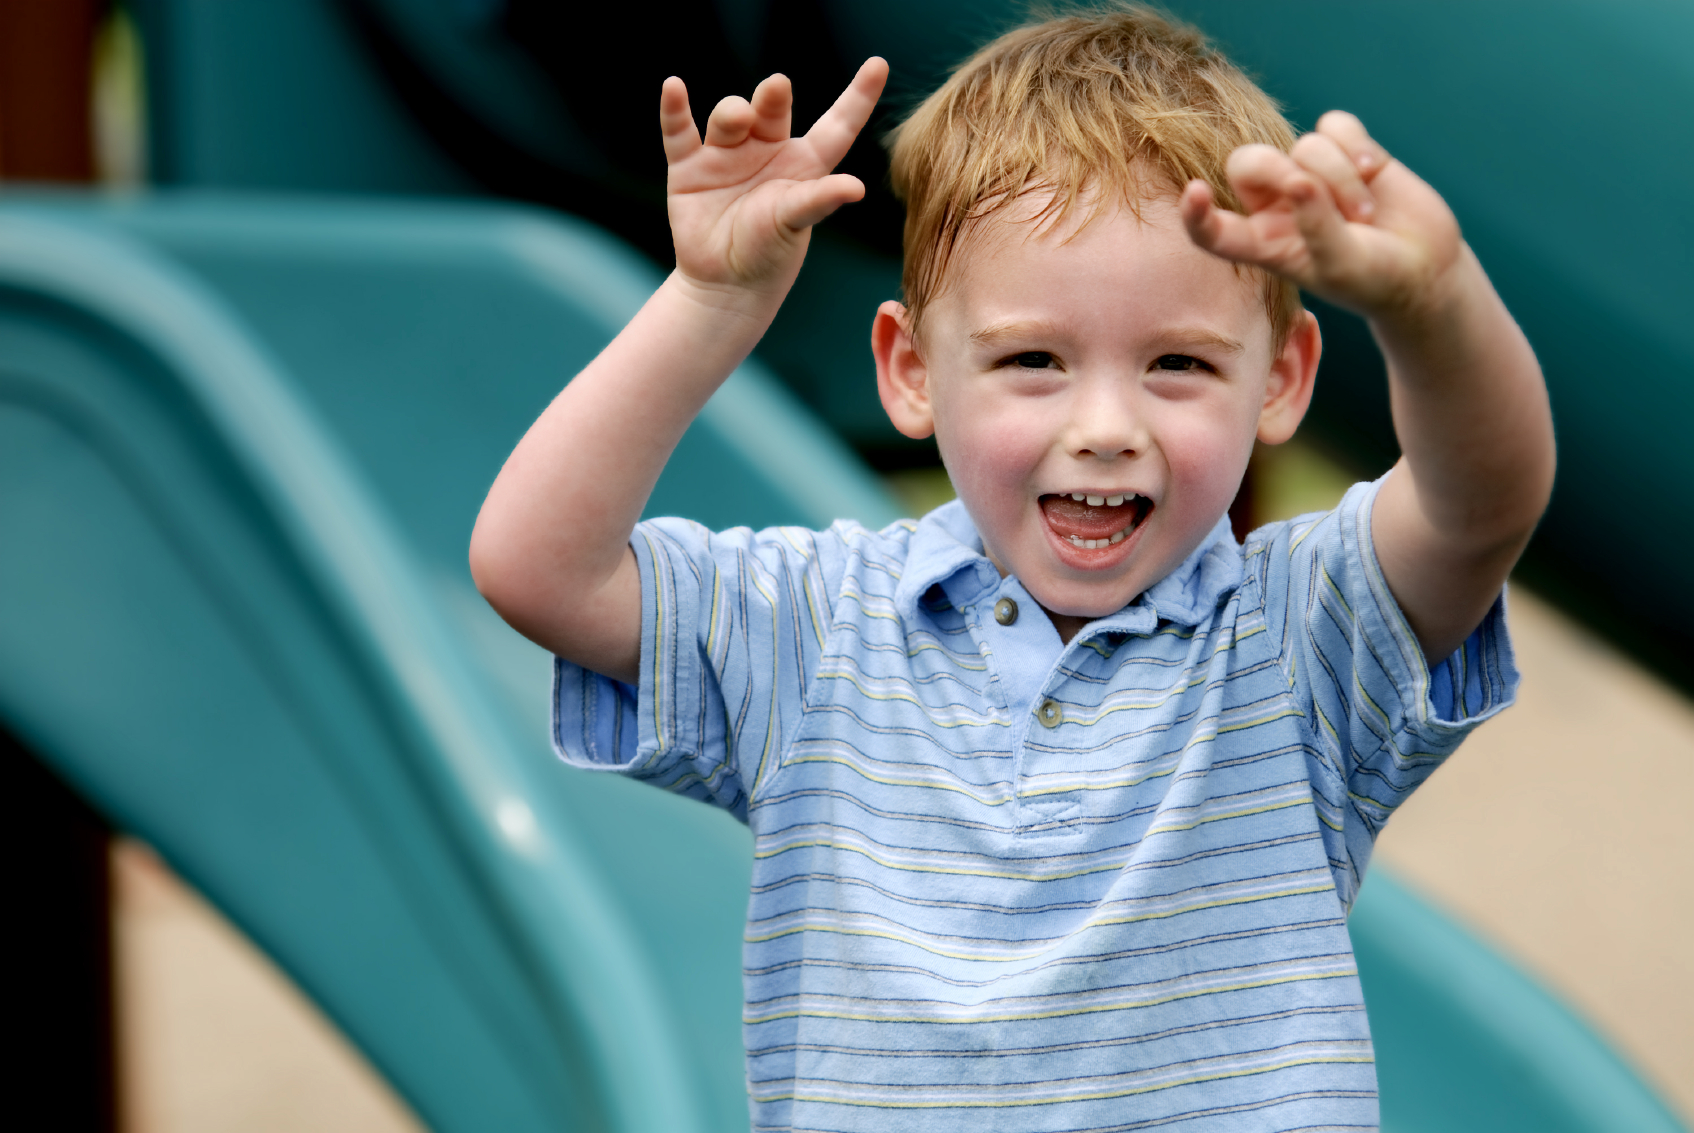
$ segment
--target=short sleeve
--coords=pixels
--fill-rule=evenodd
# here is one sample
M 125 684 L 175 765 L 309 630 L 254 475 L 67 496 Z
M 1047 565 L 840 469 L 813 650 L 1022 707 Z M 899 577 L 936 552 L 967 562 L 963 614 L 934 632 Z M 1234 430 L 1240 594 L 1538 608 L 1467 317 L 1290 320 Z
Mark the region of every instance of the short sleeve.
M 642 615 L 639 685 L 632 687 L 555 657 L 553 740 L 559 756 L 574 767 L 623 773 L 722 807 L 745 822 L 748 803 L 776 762 L 784 738 L 798 721 L 807 686 L 826 641 L 832 612 L 828 599 L 838 588 L 850 527 L 840 524 L 825 532 L 780 527 L 757 532 L 742 528 L 716 533 L 687 520 L 663 519 L 639 523 L 630 541 L 641 573 Z
M 1371 509 L 1382 481 L 1354 485 L 1334 511 L 1269 526 L 1250 536 L 1248 554 L 1259 558 L 1256 574 L 1264 591 L 1266 621 L 1279 650 L 1294 699 L 1306 716 L 1310 734 L 1308 757 L 1316 804 L 1342 900 L 1350 906 L 1367 866 L 1376 835 L 1394 811 L 1479 724 L 1513 702 L 1518 682 L 1501 596 L 1460 648 L 1432 668 L 1388 587 L 1371 538 Z

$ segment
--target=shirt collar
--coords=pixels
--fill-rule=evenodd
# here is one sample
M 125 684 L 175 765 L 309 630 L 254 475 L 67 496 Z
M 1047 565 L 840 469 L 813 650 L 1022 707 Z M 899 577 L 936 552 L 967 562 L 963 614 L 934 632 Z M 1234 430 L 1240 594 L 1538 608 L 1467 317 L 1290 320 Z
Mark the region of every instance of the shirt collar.
M 956 500 L 936 509 L 919 521 L 912 536 L 905 568 L 894 596 L 901 617 L 914 620 L 920 603 L 933 587 L 940 586 L 951 606 L 969 606 L 996 592 L 1002 583 L 998 571 L 982 551 L 982 540 L 962 502 Z M 1220 519 L 1199 546 L 1174 570 L 1117 613 L 1098 619 L 1085 630 L 1085 636 L 1113 632 L 1148 633 L 1162 620 L 1191 628 L 1205 619 L 1225 594 L 1238 587 L 1243 577 L 1242 557 L 1226 515 Z

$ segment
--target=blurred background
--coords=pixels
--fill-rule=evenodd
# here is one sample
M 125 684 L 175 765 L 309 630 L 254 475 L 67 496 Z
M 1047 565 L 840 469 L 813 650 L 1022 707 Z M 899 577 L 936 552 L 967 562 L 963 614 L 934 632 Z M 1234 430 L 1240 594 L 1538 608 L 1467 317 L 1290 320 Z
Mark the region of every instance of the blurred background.
M 796 80 L 796 125 L 809 124 L 871 52 L 893 64 L 889 96 L 843 165 L 870 186 L 868 199 L 826 222 L 776 326 L 687 440 L 651 508 L 721 525 L 917 515 L 952 496 L 931 444 L 900 438 L 878 408 L 866 339 L 875 305 L 898 294 L 900 220 L 878 138 L 969 49 L 1023 17 L 1023 4 L 945 0 L 703 0 L 616 6 L 529 0 L 0 0 L 0 730 L 14 899 L 7 944 L 23 1055 L 8 1062 L 9 1096 L 48 1127 L 96 1129 L 735 1128 L 740 1095 L 735 948 L 745 887 L 745 836 L 719 815 L 563 777 L 546 764 L 546 662 L 496 624 L 468 590 L 463 549 L 482 491 L 524 426 L 670 266 L 653 105 L 663 76 L 684 75 L 697 113 L 779 69 Z M 1329 106 L 1347 107 L 1444 195 L 1546 365 L 1562 447 L 1556 500 L 1511 590 L 1524 693 L 1403 809 L 1379 841 L 1382 902 L 1354 918 L 1383 1065 L 1385 1128 L 1674 1129 L 1694 1105 L 1694 717 L 1694 607 L 1688 580 L 1694 222 L 1675 192 L 1694 178 L 1694 10 L 1680 2 L 1242 4 L 1175 2 L 1308 127 Z M 1233 513 L 1239 529 L 1331 505 L 1353 479 L 1378 476 L 1396 457 L 1380 359 L 1358 319 L 1315 303 L 1327 344 L 1314 411 L 1295 443 L 1259 452 Z M 677 861 L 721 864 L 706 885 L 676 871 Z

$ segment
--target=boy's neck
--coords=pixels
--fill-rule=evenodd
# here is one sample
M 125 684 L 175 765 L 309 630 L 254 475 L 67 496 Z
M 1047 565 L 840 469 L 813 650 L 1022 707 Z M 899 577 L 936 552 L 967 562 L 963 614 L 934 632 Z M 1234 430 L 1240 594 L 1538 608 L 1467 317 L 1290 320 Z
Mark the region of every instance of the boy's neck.
M 1048 617 L 1054 626 L 1062 643 L 1068 645 L 1073 638 L 1087 625 L 1095 619 L 1083 616 L 1067 615 L 1056 613 L 1043 606 L 1043 611 Z

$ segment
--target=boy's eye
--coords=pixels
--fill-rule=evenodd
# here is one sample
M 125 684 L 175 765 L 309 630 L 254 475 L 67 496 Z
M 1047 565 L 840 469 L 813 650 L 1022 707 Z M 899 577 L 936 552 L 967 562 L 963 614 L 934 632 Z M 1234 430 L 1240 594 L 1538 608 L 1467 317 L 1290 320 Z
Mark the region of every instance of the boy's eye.
M 1018 354 L 1010 359 L 1011 363 L 1021 368 L 1032 369 L 1040 369 L 1053 368 L 1054 360 L 1050 353 L 1039 351 L 1031 351 Z
M 1201 360 L 1190 356 L 1178 354 L 1166 354 L 1158 358 L 1155 363 L 1155 368 L 1170 371 L 1184 371 L 1200 369 L 1209 371 L 1214 368 Z

